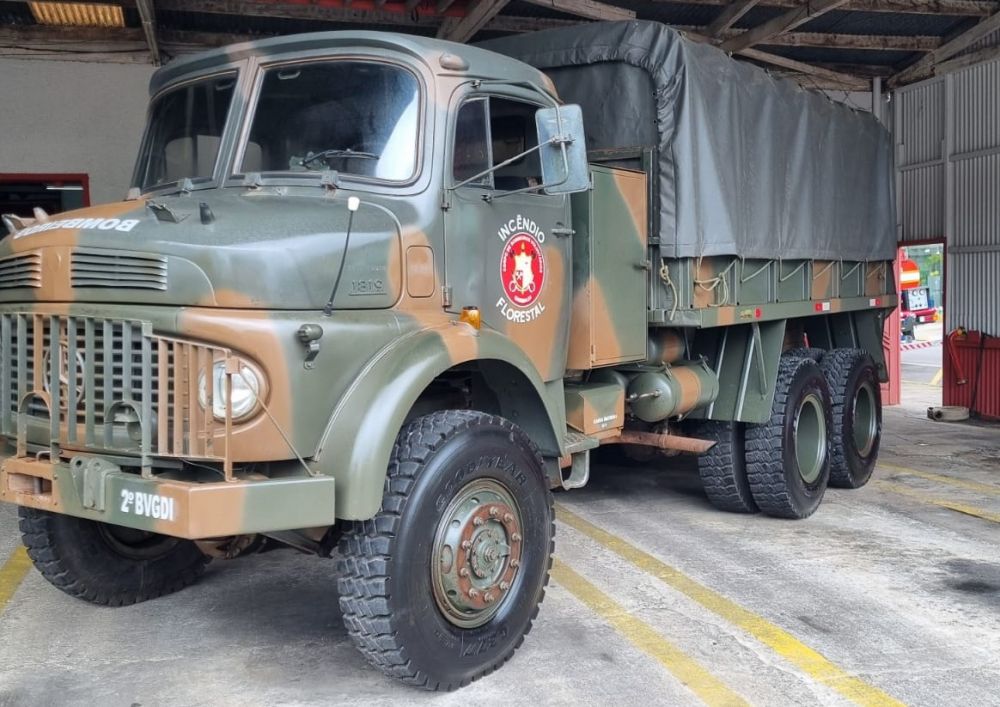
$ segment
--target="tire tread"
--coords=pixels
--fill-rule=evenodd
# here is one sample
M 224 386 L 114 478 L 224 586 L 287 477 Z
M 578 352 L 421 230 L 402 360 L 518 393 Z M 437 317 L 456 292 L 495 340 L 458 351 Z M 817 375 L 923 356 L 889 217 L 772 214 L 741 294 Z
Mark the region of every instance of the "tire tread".
M 533 625 L 541 603 L 536 605 L 524 632 L 508 652 L 477 673 L 459 683 L 442 683 L 434 680 L 425 672 L 414 666 L 395 628 L 396 617 L 391 611 L 389 589 L 393 570 L 391 552 L 392 542 L 399 529 L 403 509 L 424 463 L 455 433 L 482 423 L 500 425 L 509 430 L 511 438 L 527 445 L 542 465 L 538 450 L 521 430 L 505 419 L 474 411 L 450 410 L 430 414 L 413 421 L 401 431 L 394 446 L 385 483 L 381 509 L 372 520 L 352 522 L 341 537 L 338 580 L 340 607 L 348 634 L 367 661 L 386 674 L 412 686 L 432 691 L 457 689 L 493 672 L 507 662 L 521 644 Z M 554 540 L 550 545 L 541 598 L 551 569 Z M 554 519 L 550 536 L 554 537 Z

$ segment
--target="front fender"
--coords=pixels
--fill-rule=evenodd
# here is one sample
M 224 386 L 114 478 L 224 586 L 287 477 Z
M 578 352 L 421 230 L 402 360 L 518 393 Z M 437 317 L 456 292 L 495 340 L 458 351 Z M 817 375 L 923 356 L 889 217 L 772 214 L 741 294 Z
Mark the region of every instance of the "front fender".
M 328 423 L 314 459 L 316 469 L 336 479 L 336 518 L 360 520 L 371 518 L 380 508 L 384 481 L 394 442 L 409 412 L 422 393 L 433 380 L 456 365 L 472 361 L 484 363 L 484 373 L 503 379 L 497 381 L 502 398 L 502 412 L 523 427 L 546 456 L 562 455 L 565 412 L 561 380 L 546 384 L 523 351 L 505 337 L 495 332 L 475 329 L 467 324 L 454 322 L 404 335 L 384 348 L 370 360 L 338 403 Z

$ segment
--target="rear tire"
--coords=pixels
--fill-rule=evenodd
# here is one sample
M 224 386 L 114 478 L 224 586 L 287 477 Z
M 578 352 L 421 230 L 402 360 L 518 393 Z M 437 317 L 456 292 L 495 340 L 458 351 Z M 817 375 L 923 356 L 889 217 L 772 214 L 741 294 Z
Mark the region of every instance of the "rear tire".
M 748 424 L 746 430 L 747 475 L 754 500 L 762 511 L 771 516 L 795 519 L 806 518 L 814 512 L 821 502 L 829 479 L 830 467 L 830 449 L 829 432 L 832 426 L 829 386 L 820 368 L 812 359 L 784 356 L 780 360 L 771 417 L 765 424 Z
M 870 479 L 878 457 L 882 428 L 881 388 L 875 363 L 868 353 L 859 349 L 835 349 L 824 356 L 821 366 L 830 387 L 832 399 L 831 458 L 830 486 L 854 489 L 864 486 Z
M 550 572 L 555 519 L 541 456 L 524 432 L 507 420 L 474 411 L 442 411 L 416 419 L 401 430 L 392 453 L 381 508 L 372 520 L 352 523 L 341 539 L 338 588 L 345 624 L 358 649 L 376 668 L 408 684 L 430 690 L 453 690 L 494 671 L 511 657 L 533 625 Z
M 807 358 L 819 363 L 826 352 L 824 349 L 812 347 L 798 347 L 787 350 L 781 355 L 798 358 Z
M 30 558 L 42 576 L 54 586 L 69 595 L 98 605 L 125 606 L 152 599 L 178 591 L 196 582 L 202 575 L 209 560 L 193 542 L 20 506 L 19 513 L 22 538 Z
M 714 507 L 724 511 L 738 513 L 755 513 L 759 510 L 753 498 L 746 472 L 744 445 L 744 424 L 732 421 L 705 421 L 692 431 L 691 436 L 717 442 L 710 450 L 698 457 L 698 469 L 706 495 Z

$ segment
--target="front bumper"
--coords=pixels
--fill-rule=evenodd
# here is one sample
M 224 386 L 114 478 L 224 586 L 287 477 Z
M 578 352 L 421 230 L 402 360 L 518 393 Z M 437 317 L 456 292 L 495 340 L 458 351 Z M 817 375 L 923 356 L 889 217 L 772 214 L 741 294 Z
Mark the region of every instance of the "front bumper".
M 188 539 L 201 539 L 253 533 L 327 526 L 334 523 L 335 480 L 328 476 L 209 482 L 190 482 L 160 477 L 150 478 L 127 472 L 101 457 L 75 457 L 69 462 L 41 460 L 29 457 L 10 457 L 0 465 L 0 500 L 52 512 Z

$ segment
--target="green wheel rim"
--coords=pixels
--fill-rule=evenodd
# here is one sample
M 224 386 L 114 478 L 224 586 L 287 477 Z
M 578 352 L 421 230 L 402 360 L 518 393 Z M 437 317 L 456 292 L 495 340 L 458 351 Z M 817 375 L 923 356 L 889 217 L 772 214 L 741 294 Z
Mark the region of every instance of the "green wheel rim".
M 866 381 L 859 386 L 852 405 L 853 439 L 856 448 L 860 456 L 866 457 L 871 453 L 877 438 L 877 406 L 875 392 L 870 382 Z
M 827 430 L 823 402 L 821 398 L 815 394 L 810 393 L 803 398 L 796 412 L 793 429 L 796 459 L 799 473 L 806 484 L 812 484 L 819 479 L 826 459 L 827 449 Z
M 431 578 L 435 600 L 444 617 L 453 625 L 463 628 L 473 628 L 484 625 L 496 615 L 508 599 L 521 564 L 523 523 L 520 511 L 509 489 L 495 479 L 477 479 L 464 486 L 455 496 L 439 519 L 430 561 Z

